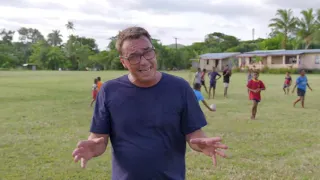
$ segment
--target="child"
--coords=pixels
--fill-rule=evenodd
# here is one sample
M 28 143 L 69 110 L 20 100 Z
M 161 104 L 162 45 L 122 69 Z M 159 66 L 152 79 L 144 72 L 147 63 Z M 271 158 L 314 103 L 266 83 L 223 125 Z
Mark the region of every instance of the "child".
M 227 98 L 227 94 L 230 81 L 231 73 L 231 72 L 228 65 L 226 65 L 224 70 L 223 73 L 224 90 L 224 97 Z
M 248 69 L 247 80 L 247 84 L 250 80 L 251 82 L 252 76 L 252 71 L 253 73 L 252 69 Z M 250 92 L 248 89 L 248 94 L 250 94 Z
M 193 84 L 198 83 L 200 84 L 201 82 L 201 70 L 199 67 L 198 70 L 195 75 L 194 79 Z
M 208 93 L 207 87 L 206 87 L 205 83 L 205 79 L 206 69 L 203 69 L 202 73 L 201 74 L 201 85 L 204 86 L 206 92 Z
M 283 90 L 285 94 L 289 94 L 289 89 L 291 85 L 292 79 L 290 75 L 290 72 L 287 72 L 286 75 L 284 84 L 283 89 Z
M 306 89 L 307 85 L 308 87 L 312 92 L 312 88 L 309 86 L 307 76 L 306 78 L 305 72 L 304 70 L 300 70 L 300 76 L 297 78 L 296 83 L 292 91 L 293 94 L 295 89 L 297 86 L 297 95 L 300 97 L 294 102 L 293 106 L 295 107 L 296 103 L 299 103 L 297 102 L 301 101 L 302 108 L 304 108 L 304 104 Z
M 102 77 L 97 77 L 98 82 L 97 83 L 97 87 L 98 91 L 99 91 L 102 85 L 101 78 Z
M 97 96 L 98 90 L 98 85 L 97 87 L 98 81 L 98 79 L 94 79 L 94 84 L 92 86 L 92 98 L 93 98 L 91 102 L 90 107 L 92 107 L 93 103 L 94 102 L 95 102 Z
M 258 72 L 254 72 L 253 75 L 253 79 L 248 82 L 247 87 L 250 92 L 249 96 L 251 101 L 253 101 L 252 114 L 251 118 L 252 120 L 255 119 L 257 111 L 258 104 L 261 100 L 261 97 L 260 92 L 263 90 L 265 90 L 265 86 L 263 82 L 260 80 L 258 80 L 259 74 Z
M 208 74 L 208 75 L 210 79 L 209 94 L 209 100 L 211 96 L 211 90 L 213 91 L 212 96 L 213 100 L 214 99 L 216 86 L 216 81 L 221 78 L 221 76 L 217 71 L 216 73 L 216 69 L 217 68 L 213 67 L 212 72 Z M 219 76 L 218 77 L 218 78 L 215 77 Z
M 195 83 L 194 86 L 194 92 L 196 97 L 199 103 L 201 100 L 203 104 L 211 111 L 216 111 L 212 109 L 211 109 L 204 99 L 203 95 L 202 97 L 201 89 L 201 85 L 199 83 Z

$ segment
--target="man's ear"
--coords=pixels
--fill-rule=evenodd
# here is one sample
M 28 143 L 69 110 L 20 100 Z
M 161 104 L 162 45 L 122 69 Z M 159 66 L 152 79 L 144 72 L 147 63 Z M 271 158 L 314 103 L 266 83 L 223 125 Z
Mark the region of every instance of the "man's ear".
M 128 69 L 126 65 L 124 60 L 120 57 L 120 60 L 122 64 L 125 69 Z

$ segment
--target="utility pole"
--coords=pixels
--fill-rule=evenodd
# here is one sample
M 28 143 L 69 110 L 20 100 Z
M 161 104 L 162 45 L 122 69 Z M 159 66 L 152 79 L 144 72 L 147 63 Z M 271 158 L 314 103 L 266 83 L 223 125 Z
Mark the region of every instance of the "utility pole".
M 175 39 L 175 43 L 176 49 L 177 51 L 177 39 L 179 38 L 174 37 Z
M 252 39 L 254 42 L 255 38 L 255 29 L 253 27 L 252 32 Z

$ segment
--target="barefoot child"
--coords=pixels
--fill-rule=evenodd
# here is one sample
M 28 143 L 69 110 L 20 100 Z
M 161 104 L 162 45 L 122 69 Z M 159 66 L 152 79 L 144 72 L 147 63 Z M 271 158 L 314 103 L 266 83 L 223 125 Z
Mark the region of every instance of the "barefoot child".
M 98 85 L 97 87 L 98 81 L 98 79 L 94 79 L 94 84 L 92 86 L 92 98 L 93 98 L 90 104 L 91 108 L 94 102 L 95 102 L 98 91 Z
M 101 77 L 97 77 L 97 82 L 98 80 L 97 85 L 97 87 L 98 91 L 99 91 L 103 83 L 101 81 Z
M 300 70 L 300 76 L 297 78 L 296 83 L 292 91 L 293 94 L 295 89 L 297 86 L 297 95 L 300 97 L 294 102 L 293 106 L 295 107 L 296 104 L 300 101 L 301 101 L 302 108 L 304 108 L 304 104 L 306 89 L 307 85 L 308 87 L 312 92 L 312 88 L 309 86 L 307 76 L 306 78 L 305 72 L 304 70 Z
M 206 69 L 203 69 L 203 70 L 201 74 L 201 85 L 204 86 L 206 92 L 208 93 L 207 86 L 206 88 L 205 81 Z
M 221 76 L 217 71 L 216 73 L 216 69 L 217 68 L 213 67 L 213 71 L 208 74 L 210 80 L 209 93 L 209 100 L 211 96 L 211 89 L 212 91 L 212 97 L 214 100 L 216 85 L 216 81 L 221 78 Z M 218 78 L 215 77 L 219 76 L 218 77 Z
M 211 111 L 216 111 L 212 109 L 211 109 L 204 99 L 204 98 L 201 92 L 201 85 L 199 83 L 195 83 L 194 86 L 194 92 L 196 97 L 199 102 L 202 101 L 203 104 Z
M 251 82 L 252 76 L 252 71 L 253 73 L 252 69 L 248 69 L 247 78 L 247 84 L 250 80 Z M 250 94 L 250 92 L 248 89 L 248 94 Z
M 283 89 L 283 90 L 285 94 L 289 94 L 289 89 L 291 85 L 292 79 L 290 75 L 290 72 L 287 72 L 286 75 L 284 84 Z
M 255 119 L 257 111 L 258 104 L 261 100 L 261 96 L 260 92 L 263 90 L 265 90 L 265 86 L 263 82 L 260 80 L 258 80 L 259 74 L 258 72 L 254 72 L 253 75 L 253 79 L 248 82 L 247 87 L 250 92 L 249 95 L 251 101 L 252 99 L 253 103 L 252 110 L 252 114 L 251 118 L 252 120 Z

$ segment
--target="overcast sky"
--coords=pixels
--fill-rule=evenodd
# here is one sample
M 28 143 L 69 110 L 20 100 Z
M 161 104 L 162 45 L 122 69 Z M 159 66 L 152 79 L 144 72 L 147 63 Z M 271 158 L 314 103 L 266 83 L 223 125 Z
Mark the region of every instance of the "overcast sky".
M 189 45 L 193 42 L 199 41 L 203 41 L 206 34 L 214 32 L 221 32 L 235 36 L 243 40 L 252 39 L 252 29 L 255 28 L 255 38 L 261 37 L 265 38 L 270 31 L 268 27 L 269 20 L 273 17 L 277 8 L 292 8 L 297 15 L 303 9 L 311 7 L 320 7 L 320 0 L 54 0 L 0 0 L 0 28 L 15 30 L 22 26 L 36 28 L 40 30 L 45 36 L 54 29 L 60 29 L 66 41 L 68 34 L 65 25 L 67 21 L 71 21 L 75 23 L 76 34 L 89 37 L 96 39 L 100 49 L 105 49 L 109 41 L 108 38 L 116 35 L 119 30 L 129 26 L 141 26 L 147 29 L 154 38 L 160 39 L 163 44 L 171 44 L 175 42 L 174 37 L 178 37 L 178 43 Z

